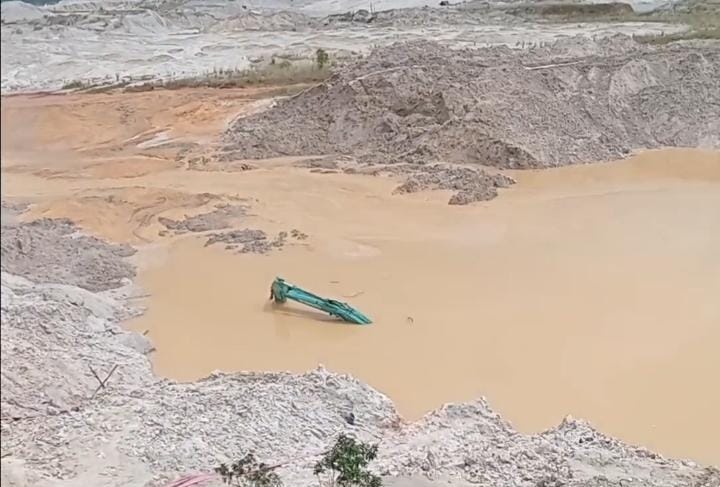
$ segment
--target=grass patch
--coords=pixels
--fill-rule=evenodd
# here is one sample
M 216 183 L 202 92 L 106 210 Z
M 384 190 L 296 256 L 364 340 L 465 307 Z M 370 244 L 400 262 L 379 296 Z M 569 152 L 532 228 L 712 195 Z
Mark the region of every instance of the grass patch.
M 136 78 L 115 74 L 114 78 L 110 77 L 90 80 L 74 80 L 63 83 L 61 90 L 79 93 L 105 93 L 121 89 L 127 92 L 143 92 L 158 89 L 172 90 L 190 88 L 229 88 L 268 87 L 272 96 L 287 95 L 293 94 L 310 85 L 324 81 L 332 75 L 335 62 L 324 49 L 318 49 L 312 58 L 272 58 L 269 62 L 247 69 L 214 69 L 203 74 L 171 79 L 154 79 L 150 76 Z
M 293 63 L 286 60 L 281 61 L 274 61 L 261 67 L 242 70 L 224 69 L 217 69 L 201 75 L 175 79 L 151 81 L 127 87 L 126 91 L 134 92 L 147 91 L 158 88 L 169 89 L 198 88 L 202 87 L 215 88 L 238 88 L 272 86 L 277 87 L 284 87 L 309 84 L 322 82 L 332 74 L 332 68 L 326 63 L 321 64 L 307 61 Z
M 71 91 L 75 93 L 105 93 L 125 86 L 130 83 L 130 79 L 120 79 L 120 77 L 116 76 L 115 80 L 109 77 L 101 79 L 79 80 L 74 80 L 66 82 L 62 85 L 61 90 L 66 91 Z
M 77 90 L 85 88 L 87 85 L 86 83 L 80 80 L 73 80 L 64 83 L 61 88 L 63 90 Z

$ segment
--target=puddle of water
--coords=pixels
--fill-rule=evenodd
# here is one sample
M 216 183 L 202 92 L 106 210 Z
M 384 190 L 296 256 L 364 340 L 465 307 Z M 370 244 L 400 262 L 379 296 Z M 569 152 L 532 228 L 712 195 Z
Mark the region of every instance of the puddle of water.
M 390 195 L 391 183 L 384 179 L 310 174 L 298 171 L 255 171 L 240 175 L 206 174 L 177 183 L 259 196 L 258 221 L 277 229 L 297 228 L 311 235 L 308 242 L 268 256 L 235 255 L 190 238 L 173 243 L 154 266 L 145 265 L 138 280 L 151 295 L 147 313 L 130 325 L 136 330 L 148 330 L 157 350 L 153 358 L 158 374 L 188 381 L 218 370 L 307 370 L 321 363 L 334 370 L 351 373 L 391 396 L 404 416 L 414 418 L 446 402 L 467 400 L 482 395 L 521 431 L 537 431 L 556 425 L 566 413 L 587 419 L 603 431 L 666 454 L 719 464 L 717 439 L 720 435 L 720 388 L 714 387 L 720 368 L 720 153 L 693 151 L 647 152 L 624 162 L 516 174 L 520 183 L 492 202 L 467 208 L 448 207 L 439 193 L 399 197 Z M 269 285 L 278 274 L 314 292 L 351 302 L 375 320 L 371 326 L 344 325 L 299 305 L 271 306 L 268 301 Z M 143 262 L 155 261 L 156 255 L 146 254 Z

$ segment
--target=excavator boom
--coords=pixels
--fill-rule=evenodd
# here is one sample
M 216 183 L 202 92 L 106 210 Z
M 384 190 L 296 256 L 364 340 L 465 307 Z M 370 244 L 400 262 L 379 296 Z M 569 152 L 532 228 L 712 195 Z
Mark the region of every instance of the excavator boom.
M 369 324 L 373 322 L 361 312 L 342 302 L 330 299 L 323 298 L 286 282 L 284 279 L 278 277 L 272 282 L 270 298 L 275 300 L 278 303 L 284 303 L 289 299 L 328 313 L 350 323 L 363 324 Z

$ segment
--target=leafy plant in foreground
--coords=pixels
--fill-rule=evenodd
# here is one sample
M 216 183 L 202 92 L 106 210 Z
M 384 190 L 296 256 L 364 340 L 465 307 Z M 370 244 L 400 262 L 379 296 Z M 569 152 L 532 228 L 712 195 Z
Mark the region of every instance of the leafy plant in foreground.
M 320 475 L 327 472 L 330 477 L 330 485 L 337 485 L 341 487 L 379 487 L 383 484 L 381 478 L 367 470 L 367 465 L 376 458 L 378 449 L 377 445 L 369 445 L 358 441 L 342 433 L 332 448 L 321 460 L 316 463 L 314 470 L 315 475 Z
M 282 482 L 277 474 L 268 465 L 258 462 L 252 453 L 248 453 L 244 457 L 230 465 L 222 464 L 214 470 L 222 477 L 224 483 L 238 487 L 278 487 L 282 486 Z

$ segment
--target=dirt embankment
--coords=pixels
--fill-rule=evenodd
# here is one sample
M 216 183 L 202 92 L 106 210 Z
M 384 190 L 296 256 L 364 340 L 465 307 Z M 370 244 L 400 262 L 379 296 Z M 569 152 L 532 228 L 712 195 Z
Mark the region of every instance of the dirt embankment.
M 643 46 L 624 36 L 594 42 L 586 39 L 572 39 L 528 50 L 515 50 L 505 47 L 452 50 L 433 42 L 402 44 L 375 50 L 367 59 L 348 67 L 321 85 L 283 102 L 269 110 L 237 121 L 225 135 L 226 158 L 261 158 L 286 155 L 345 154 L 369 164 L 409 163 L 417 166 L 440 162 L 489 166 L 504 169 L 538 168 L 622 158 L 634 149 L 670 146 L 718 147 L 720 140 L 720 47 L 717 42 L 692 45 L 675 45 L 656 48 Z

